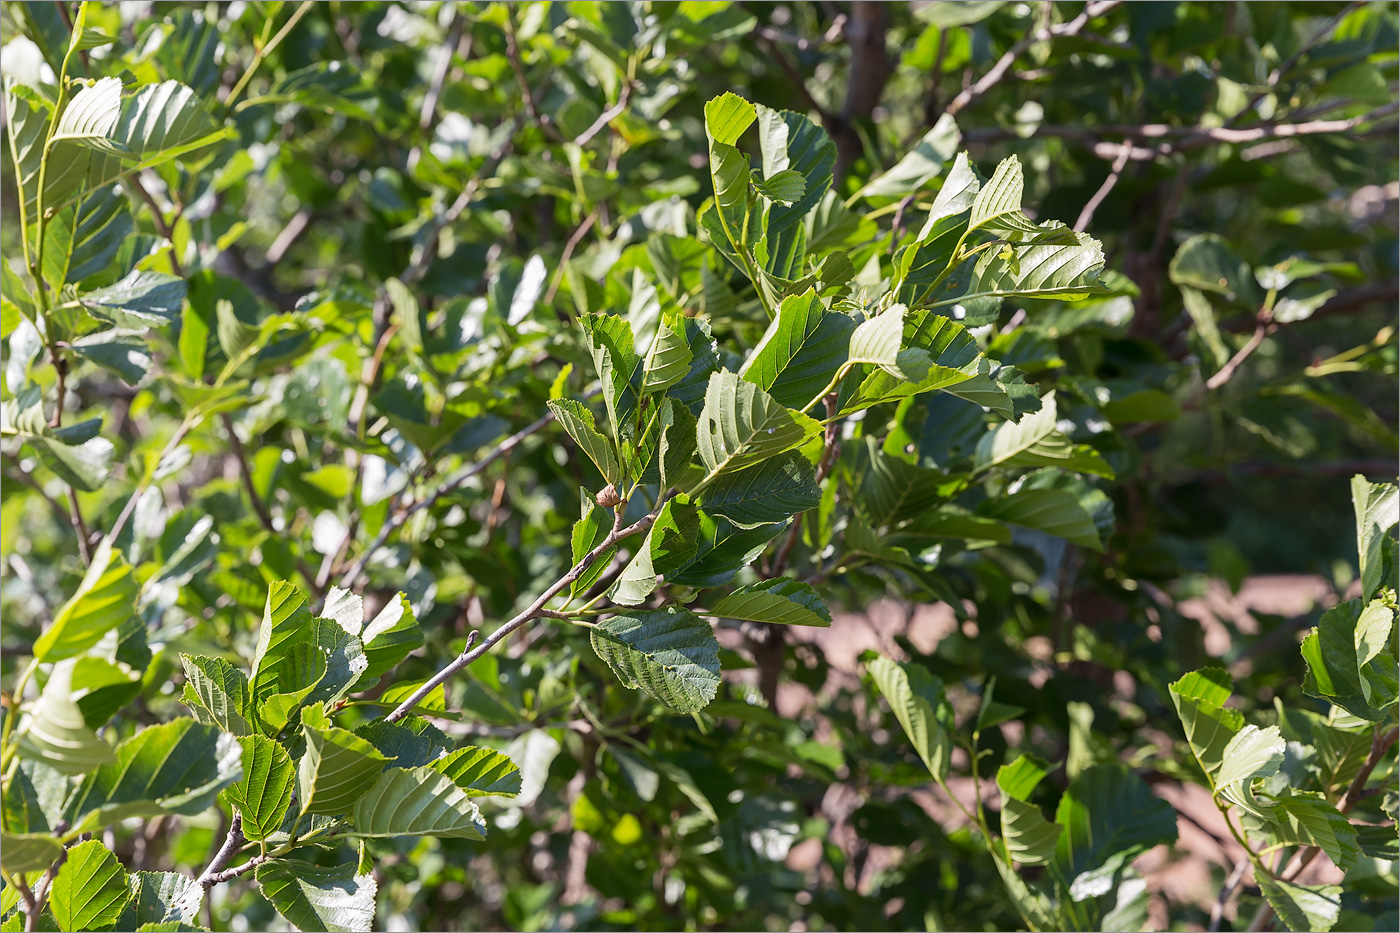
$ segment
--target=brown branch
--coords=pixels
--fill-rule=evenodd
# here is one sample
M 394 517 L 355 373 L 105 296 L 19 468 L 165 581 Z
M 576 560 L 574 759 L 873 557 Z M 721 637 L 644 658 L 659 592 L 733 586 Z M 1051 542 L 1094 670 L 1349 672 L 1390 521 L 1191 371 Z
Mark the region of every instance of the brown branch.
M 616 104 L 601 114 L 590 127 L 573 140 L 574 145 L 581 146 L 586 144 L 615 118 L 623 113 L 627 108 L 632 88 L 632 83 L 629 79 L 624 81 Z
M 485 469 L 498 458 L 511 451 L 523 441 L 553 421 L 555 416 L 550 412 L 503 441 L 488 454 L 441 484 L 426 497 L 408 506 L 397 509 L 387 518 L 376 537 L 345 574 L 340 584 L 343 589 L 350 589 L 355 586 L 369 561 L 395 531 L 403 525 L 409 517 L 428 507 Z
M 528 116 L 544 133 L 559 142 L 562 138 L 551 121 L 539 112 L 535 96 L 528 83 L 520 53 L 515 26 L 515 9 L 513 4 L 506 4 L 506 17 L 504 22 L 506 37 L 506 52 Z
M 1303 57 L 1331 34 L 1345 17 L 1365 4 L 1363 0 L 1354 0 L 1342 9 L 1292 55 L 1272 70 L 1266 82 L 1265 88 L 1259 91 L 1239 113 L 1226 122 L 1227 127 L 1245 115 L 1255 112 L 1258 105 L 1273 89 L 1278 83 Z
M 551 305 L 564 276 L 568 263 L 579 242 L 596 221 L 599 213 L 594 208 L 584 219 L 573 232 L 567 241 L 549 287 L 542 300 L 543 305 Z
M 1212 906 L 1210 923 L 1208 927 L 1208 933 L 1218 933 L 1224 914 L 1224 910 L 1239 885 L 1250 862 L 1248 858 L 1243 858 L 1238 861 L 1222 887 L 1215 902 Z
M 235 810 L 228 833 L 223 844 L 197 879 L 196 883 L 207 889 L 218 882 L 217 878 L 245 840 L 241 831 L 242 822 L 241 814 Z
M 955 116 L 1001 81 L 1016 59 L 1034 44 L 1054 37 L 1073 36 L 1080 32 L 1091 19 L 1101 16 L 1118 4 L 1118 0 L 1098 0 L 1088 3 L 1075 19 L 1060 25 L 1045 25 L 1030 32 L 1009 49 L 979 80 L 959 93 L 949 104 L 944 112 Z M 1043 8 L 1047 20 L 1051 5 L 1047 3 Z
M 1073 228 L 1077 232 L 1082 232 L 1086 230 L 1095 212 L 1116 185 L 1129 159 L 1132 147 L 1130 143 L 1124 142 L 1121 147 L 1121 152 L 1113 164 L 1110 173 L 1100 187 L 1082 210 Z
M 579 578 L 584 571 L 621 540 L 634 534 L 646 532 L 655 521 L 665 500 L 664 496 L 652 511 L 630 526 L 622 527 L 625 510 L 625 502 L 616 508 L 613 528 L 600 544 L 581 558 L 572 568 L 547 588 L 523 611 L 488 635 L 480 644 L 473 647 L 475 632 L 471 633 L 461 654 L 421 686 L 397 708 L 384 718 L 389 722 L 396 722 L 411 713 L 432 690 L 469 665 L 521 626 L 538 617 L 552 598 Z
M 1277 328 L 1263 318 L 1257 325 L 1249 340 L 1214 374 L 1204 382 L 1204 390 L 1215 391 L 1229 382 L 1239 367 L 1259 346 L 1267 335 Z
M 67 492 L 70 520 L 75 532 L 78 542 L 79 551 L 84 563 L 90 566 L 92 558 L 90 546 L 90 535 L 82 514 L 75 489 L 69 486 Z
M 834 116 L 814 98 L 806 85 L 804 76 L 796 64 L 773 36 L 773 30 L 765 27 L 755 30 L 756 34 L 782 69 L 808 109 L 818 114 L 823 124 L 830 132 Z

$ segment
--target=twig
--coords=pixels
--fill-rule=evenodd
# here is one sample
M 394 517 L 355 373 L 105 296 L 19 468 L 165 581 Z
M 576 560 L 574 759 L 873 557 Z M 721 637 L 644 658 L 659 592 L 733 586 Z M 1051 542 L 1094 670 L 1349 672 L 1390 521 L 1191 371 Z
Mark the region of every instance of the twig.
M 1027 34 L 1007 51 L 977 82 L 961 91 L 949 104 L 944 112 L 955 115 L 986 93 L 1002 79 L 1015 60 L 1033 44 L 1055 37 L 1077 35 L 1092 19 L 1104 14 L 1118 4 L 1118 0 L 1098 0 L 1087 4 L 1083 10 L 1073 21 L 1059 25 L 1046 25 Z
M 1214 374 L 1205 383 L 1205 389 L 1213 391 L 1223 386 L 1231 379 L 1238 368 L 1258 347 L 1262 342 L 1265 336 L 1274 330 L 1277 326 L 1261 321 L 1256 327 L 1254 332 L 1244 346 Z
M 424 99 L 419 118 L 419 129 L 425 132 L 429 131 L 435 122 L 437 105 L 447 76 L 449 72 L 454 51 L 459 43 L 463 30 L 464 22 L 460 12 L 460 7 L 454 4 L 453 17 L 427 92 Z
M 250 466 L 247 459 L 245 450 L 235 431 L 231 418 L 227 413 L 221 413 L 221 420 L 229 440 L 229 446 L 237 462 L 242 483 L 247 493 L 255 513 L 266 530 L 273 533 L 278 531 L 268 510 L 257 491 L 253 480 Z
M 1211 919 L 1208 928 L 1209 933 L 1218 933 L 1224 914 L 1224 910 L 1242 880 L 1245 870 L 1251 865 L 1250 861 L 1246 858 L 1238 861 L 1222 887 L 1216 900 L 1211 909 Z
M 782 47 L 774 36 L 775 31 L 770 28 L 764 27 L 755 30 L 755 34 L 767 47 L 775 60 L 782 69 L 808 109 L 818 114 L 824 125 L 829 128 L 834 116 L 813 97 L 806 85 L 804 76 L 799 68 Z
M 515 25 L 515 10 L 513 4 L 507 4 L 504 24 L 506 36 L 506 52 L 528 116 L 547 135 L 557 140 L 563 141 L 553 123 L 539 112 L 534 94 L 529 86 L 519 48 Z
M 598 214 L 596 208 L 588 214 L 571 235 L 566 244 L 548 289 L 542 300 L 543 304 L 547 306 L 551 304 L 561 283 L 569 261 L 578 244 L 597 219 Z
M 618 100 L 614 106 L 603 112 L 591 126 L 573 140 L 574 145 L 581 146 L 586 145 L 599 132 L 614 119 L 625 111 L 628 105 L 632 88 L 632 83 L 630 79 L 624 79 Z
M 461 654 L 426 682 L 384 719 L 389 722 L 396 722 L 411 713 L 432 690 L 469 665 L 517 629 L 538 616 L 552 598 L 579 578 L 586 569 L 619 541 L 634 534 L 647 531 L 655 521 L 664 503 L 664 498 L 651 512 L 630 526 L 622 527 L 626 503 L 616 508 L 613 528 L 600 544 L 581 558 L 570 570 L 552 584 L 523 611 L 488 635 L 480 644 L 473 647 L 475 631 L 469 635 L 466 646 Z
M 286 23 L 267 44 L 256 48 L 253 60 L 223 102 L 224 112 L 227 113 L 259 68 L 266 56 L 282 42 L 299 21 L 315 5 L 309 0 L 303 0 Z
M 67 492 L 70 520 L 78 540 L 79 551 L 85 565 L 91 563 L 91 556 L 89 532 L 81 512 L 80 506 L 75 489 L 69 486 Z
M 287 252 L 307 229 L 312 217 L 311 209 L 303 207 L 296 212 L 279 233 L 267 250 L 265 256 L 265 260 L 268 265 L 275 265 L 280 262 Z
M 451 492 L 482 471 L 497 459 L 519 445 L 523 440 L 537 432 L 555 419 L 551 411 L 505 440 L 485 456 L 442 483 L 426 497 L 406 507 L 402 507 L 390 514 L 376 537 L 345 574 L 340 584 L 343 589 L 353 588 L 371 558 L 396 530 L 404 524 L 409 517 L 430 506 L 443 496 Z
M 1077 232 L 1082 232 L 1086 230 L 1095 212 L 1116 185 L 1129 160 L 1132 148 L 1131 144 L 1125 141 L 1122 145 L 1120 154 L 1113 164 L 1109 174 L 1100 187 L 1082 210 L 1073 228 Z

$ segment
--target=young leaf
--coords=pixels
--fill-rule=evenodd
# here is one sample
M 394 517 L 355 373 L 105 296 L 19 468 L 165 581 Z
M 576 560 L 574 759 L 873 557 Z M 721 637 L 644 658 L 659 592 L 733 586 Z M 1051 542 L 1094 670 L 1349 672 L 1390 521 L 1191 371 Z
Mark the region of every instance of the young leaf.
M 1244 810 L 1260 817 L 1267 817 L 1267 807 L 1254 797 L 1253 783 L 1256 778 L 1267 778 L 1277 773 L 1284 759 L 1286 745 L 1276 725 L 1262 729 L 1250 724 L 1244 726 L 1230 741 L 1223 750 L 1220 768 L 1216 775 L 1216 794 L 1225 797 Z
M 1340 811 L 1319 795 L 1295 791 L 1277 799 L 1270 815 L 1273 842 L 1320 847 L 1342 872 L 1349 871 L 1362 855 L 1357 838 L 1357 830 Z
M 975 470 L 980 471 L 1000 466 L 1058 466 L 1065 469 L 1113 478 L 1113 471 L 1094 449 L 1085 445 L 1077 445 L 1058 430 L 1058 411 L 1053 393 L 1043 399 L 1040 411 L 1022 418 L 1019 423 L 1005 423 L 978 442 L 974 463 Z
M 458 786 L 451 777 L 429 766 L 410 769 L 392 768 L 383 771 L 373 786 L 356 801 L 352 817 L 355 835 L 370 837 L 432 836 L 481 840 L 485 838 L 486 827 L 476 804 L 468 793 Z
M 385 604 L 383 608 L 364 628 L 360 635 L 368 665 L 357 682 L 369 685 L 376 683 L 382 675 L 395 667 L 412 652 L 424 644 L 424 637 L 407 596 L 402 591 Z
M 213 725 L 236 736 L 246 736 L 252 731 L 246 717 L 250 696 L 246 675 L 227 660 L 198 656 L 180 655 L 187 679 L 183 699 L 196 721 Z
M 815 507 L 820 503 L 821 491 L 815 481 L 815 471 L 811 463 L 801 454 L 790 451 L 746 469 L 722 474 L 704 491 L 702 506 L 712 515 L 725 518 L 737 527 L 748 528 L 786 520 L 793 515 Z
M 981 186 L 972 203 L 968 231 L 984 231 L 1015 240 L 1035 235 L 1041 231 L 1022 213 L 1022 199 L 1024 187 L 1023 173 L 1018 158 L 1013 154 L 1002 161 L 989 181 Z
M 647 353 L 643 367 L 641 392 L 645 395 L 663 391 L 681 381 L 689 372 L 692 356 L 685 325 L 685 316 L 677 314 L 663 319 Z
M 1393 483 L 1371 484 L 1362 475 L 1353 477 L 1351 484 L 1352 498 L 1356 519 L 1358 555 L 1361 570 L 1362 598 L 1373 596 L 1386 571 L 1382 546 L 1387 537 L 1400 519 L 1400 488 Z
M 1390 671 L 1394 670 L 1395 647 L 1392 636 L 1396 611 L 1382 599 L 1367 603 L 1354 599 L 1333 607 L 1323 613 L 1316 628 L 1305 637 L 1300 650 L 1307 666 L 1303 687 L 1309 695 L 1327 699 L 1358 717 L 1377 722 L 1386 719 L 1388 709 L 1396 703 L 1396 692 L 1382 668 L 1388 658 Z
M 366 933 L 373 928 L 377 885 L 371 873 L 360 874 L 355 863 L 346 863 L 329 869 L 300 860 L 276 859 L 257 866 L 256 880 L 261 892 L 284 918 L 299 930 L 321 930 L 339 933 Z
M 654 698 L 679 712 L 687 713 L 701 710 L 715 697 L 720 679 L 718 654 L 719 646 L 709 625 L 682 607 L 673 605 L 653 610 L 624 613 L 599 623 L 590 631 L 593 648 L 625 685 L 634 689 L 639 687 Z
M 53 622 L 35 642 L 33 654 L 40 662 L 51 662 L 75 656 L 92 647 L 108 632 L 133 615 L 135 598 L 139 589 L 131 568 L 118 550 L 113 549 L 109 541 L 104 540 L 95 551 L 87 571 L 76 592 L 55 614 Z
M 13 833 L 5 830 L 0 836 L 0 867 L 7 873 L 22 873 L 47 869 L 65 851 L 62 844 L 51 832 Z
M 673 403 L 672 398 L 664 398 L 657 417 L 659 438 L 657 454 L 659 483 L 663 489 L 676 485 L 686 468 L 691 463 L 696 451 L 696 419 L 686 407 Z
M 878 657 L 869 662 L 867 667 L 880 692 L 884 696 L 917 753 L 937 780 L 943 781 L 948 773 L 952 748 L 953 711 L 946 698 L 942 681 L 919 664 L 896 662 L 888 658 Z
M 74 690 L 72 679 L 76 661 L 70 659 L 56 663 L 40 696 L 30 712 L 29 729 L 20 737 L 19 756 L 67 775 L 88 774 L 115 758 L 114 750 L 88 726 L 81 707 L 73 698 Z
M 454 751 L 432 763 L 431 767 L 447 776 L 470 796 L 491 796 L 514 797 L 521 792 L 522 780 L 519 768 L 508 756 L 494 749 L 468 746 Z
M 822 129 L 804 115 L 756 105 L 762 168 L 766 180 L 785 170 L 795 170 L 804 180 L 804 190 L 790 207 L 774 206 L 770 209 L 766 233 L 771 237 L 779 235 L 786 229 L 799 223 L 821 200 L 832 184 L 837 147 Z
M 50 895 L 50 906 L 61 931 L 81 931 L 99 929 L 115 922 L 131 897 L 128 874 L 113 854 L 97 839 L 77 844 L 69 849 L 66 859 L 54 878 Z
M 604 400 L 613 428 L 614 437 L 619 439 L 630 430 L 630 422 L 637 404 L 638 374 L 641 364 L 634 348 L 634 338 L 630 323 L 617 315 L 588 313 L 580 317 L 603 391 Z
M 295 769 L 291 758 L 281 745 L 261 735 L 248 735 L 240 738 L 243 777 L 226 790 L 227 799 L 242 814 L 242 831 L 249 840 L 263 840 L 280 828 L 287 813 L 295 782 Z
M 752 184 L 757 192 L 769 201 L 789 207 L 802 198 L 806 190 L 806 181 L 800 172 L 790 169 L 776 172 L 761 180 L 753 180 Z
M 1168 687 L 1191 749 L 1213 787 L 1215 774 L 1219 771 L 1225 748 L 1244 725 L 1243 713 L 1223 706 L 1231 696 L 1232 678 L 1223 668 L 1205 668 L 1188 674 Z
M 808 584 L 787 578 L 777 578 L 738 588 L 716 601 L 708 615 L 739 620 L 778 624 L 790 624 L 827 627 L 832 623 L 830 612 L 817 592 Z
M 547 404 L 560 424 L 579 447 L 597 467 L 607 483 L 615 484 L 621 481 L 621 475 L 611 442 L 597 431 L 592 413 L 578 401 L 571 399 L 548 400 Z
M 904 320 L 906 309 L 903 305 L 896 305 L 863 322 L 852 332 L 848 360 L 852 363 L 868 363 L 876 365 L 897 378 L 904 379 L 906 374 L 897 366 L 904 329 Z
M 694 557 L 697 545 L 696 534 L 699 528 L 699 512 L 687 495 L 678 494 L 666 502 L 628 565 L 608 592 L 610 600 L 621 605 L 638 605 L 656 589 L 656 576 L 684 566 Z
M 701 459 L 711 476 L 745 468 L 798 446 L 821 432 L 820 424 L 806 415 L 787 409 L 755 385 L 742 381 L 736 373 L 722 371 L 711 376 L 697 430 L 697 444 Z
M 1020 755 L 1011 763 L 1000 767 L 995 777 L 1000 793 L 1001 823 L 1002 840 L 1009 858 L 1023 865 L 1039 865 L 1048 863 L 1054 856 L 1063 826 L 1046 820 L 1039 806 L 1030 802 L 1030 794 L 1044 777 L 1048 770 L 1045 763 L 1033 757 Z

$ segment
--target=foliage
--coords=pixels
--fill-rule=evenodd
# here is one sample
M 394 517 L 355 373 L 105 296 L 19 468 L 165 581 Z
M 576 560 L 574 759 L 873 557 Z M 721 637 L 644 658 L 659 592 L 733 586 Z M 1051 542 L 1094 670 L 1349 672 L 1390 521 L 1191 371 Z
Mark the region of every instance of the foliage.
M 4 523 L 3 923 L 6 929 L 269 928 L 922 928 L 1133 929 L 1278 922 L 1289 929 L 1382 928 L 1395 917 L 1396 560 L 1394 475 L 1395 103 L 1397 14 L 1391 4 L 1115 4 L 918 4 L 162 4 L 146 20 L 115 4 L 5 4 Z M 1162 901 L 1142 854 L 1179 843 L 1174 802 L 1199 785 L 1244 861 L 1202 899 Z M 1323 573 L 1338 599 L 1324 610 L 1229 625 L 1223 650 L 1181 605 L 1213 584 L 1276 571 Z M 937 648 L 899 629 L 844 669 L 836 654 L 882 596 L 947 612 Z M 1354 534 L 1335 477 L 1352 474 Z

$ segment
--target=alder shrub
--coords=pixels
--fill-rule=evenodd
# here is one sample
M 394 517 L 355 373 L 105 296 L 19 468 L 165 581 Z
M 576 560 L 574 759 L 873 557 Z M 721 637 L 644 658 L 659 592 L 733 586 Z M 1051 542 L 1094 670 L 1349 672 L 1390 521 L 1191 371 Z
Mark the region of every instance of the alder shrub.
M 1146 929 L 1152 893 L 1133 860 L 1177 839 L 1178 814 L 1148 780 L 1202 784 L 1248 858 L 1220 887 L 1222 907 L 1251 872 L 1253 928 L 1369 928 L 1394 915 L 1397 487 L 1354 479 L 1360 594 L 1322 613 L 1267 710 L 1233 696 L 1230 672 L 1205 665 L 1175 611 L 1142 602 L 1163 558 L 1148 545 L 1114 556 L 1116 480 L 1140 466 L 1132 429 L 1171 421 L 1228 380 L 1278 321 L 1306 319 L 1353 268 L 1272 254 L 1255 269 L 1213 233 L 1181 238 L 1168 272 L 1213 377 L 1171 368 L 1125 339 L 1139 287 L 1110 267 L 1099 239 L 1022 209 L 1045 158 L 973 160 L 949 108 L 882 168 L 853 156 L 851 128 L 709 87 L 692 63 L 760 34 L 754 14 L 735 4 L 445 4 L 431 31 L 443 54 L 425 59 L 407 6 L 368 3 L 350 18 L 308 4 L 169 9 L 139 28 L 110 5 L 8 4 L 34 68 L 5 75 L 7 230 L 3 282 L 6 593 L 6 633 L 0 929 L 91 930 L 253 928 L 341 930 L 462 925 L 487 898 L 509 928 L 761 928 L 779 917 L 816 927 Z M 779 685 L 823 691 L 828 662 L 788 634 L 881 594 L 948 606 L 960 625 L 934 656 L 876 651 L 828 707 L 830 735 L 776 714 Z M 1141 612 L 1119 646 L 1105 630 L 1063 624 L 1080 553 L 1099 555 L 1098 582 Z M 1125 740 L 1074 668 L 1094 662 L 1139 678 Z M 843 782 L 857 793 L 855 855 L 810 802 Z M 1021 649 L 1045 630 L 1062 671 L 1037 694 Z M 960 826 L 947 830 L 899 791 L 931 779 Z M 870 893 L 861 887 L 870 844 L 906 853 Z M 811 839 L 827 874 L 814 886 L 784 860 Z M 990 15 L 928 4 L 945 31 Z M 1216 326 L 1240 310 L 1257 315 L 1256 339 Z M 1064 783 L 1043 728 L 1064 719 Z M 1321 852 L 1346 882 L 1319 885 L 1306 872 Z M 239 242 L 262 242 L 266 265 L 250 268 Z M 1382 356 L 1390 337 L 1334 365 Z M 531 91 L 546 72 L 569 93 Z

